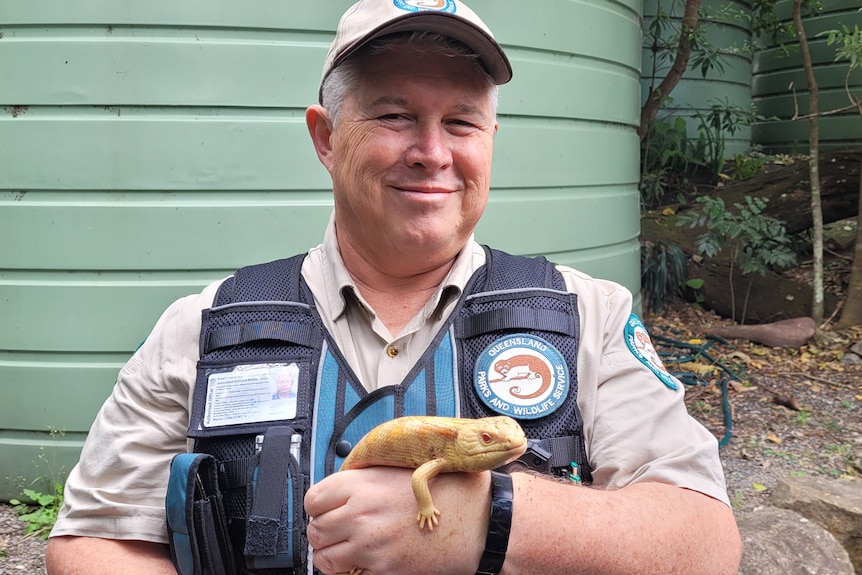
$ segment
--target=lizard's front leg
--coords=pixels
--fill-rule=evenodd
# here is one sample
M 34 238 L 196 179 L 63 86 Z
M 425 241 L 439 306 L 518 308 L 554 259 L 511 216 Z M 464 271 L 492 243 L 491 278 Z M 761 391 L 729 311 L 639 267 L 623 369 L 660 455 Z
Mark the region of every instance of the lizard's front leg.
M 433 531 L 434 526 L 439 524 L 438 516 L 440 515 L 440 511 L 434 506 L 429 487 L 428 482 L 447 467 L 447 461 L 441 457 L 424 463 L 416 469 L 412 475 L 412 487 L 414 495 L 419 507 L 419 511 L 417 515 L 417 519 L 421 530 L 427 524 L 429 531 Z

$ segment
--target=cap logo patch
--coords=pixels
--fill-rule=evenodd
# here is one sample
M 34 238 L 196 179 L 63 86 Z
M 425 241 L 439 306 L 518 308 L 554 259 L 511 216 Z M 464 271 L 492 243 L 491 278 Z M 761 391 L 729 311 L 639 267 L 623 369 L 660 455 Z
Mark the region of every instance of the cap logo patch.
M 526 334 L 515 334 L 498 339 L 484 350 L 477 360 L 474 375 L 474 387 L 482 402 L 495 412 L 522 419 L 537 419 L 551 413 L 560 407 L 568 394 L 570 385 L 569 369 L 560 352 L 544 339 Z
M 394 5 L 398 8 L 405 11 L 415 12 L 432 10 L 441 11 L 449 13 L 456 13 L 456 4 L 454 0 L 394 0 Z
M 678 390 L 678 380 L 667 371 L 658 353 L 653 345 L 645 327 L 641 321 L 635 314 L 631 314 L 625 328 L 625 340 L 628 347 L 638 360 L 649 368 L 667 387 L 673 390 Z

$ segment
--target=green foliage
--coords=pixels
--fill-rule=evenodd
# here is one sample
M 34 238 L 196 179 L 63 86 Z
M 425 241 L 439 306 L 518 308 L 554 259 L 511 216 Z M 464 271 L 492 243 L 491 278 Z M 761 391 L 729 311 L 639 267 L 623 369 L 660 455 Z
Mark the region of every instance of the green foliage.
M 688 225 L 692 228 L 705 226 L 706 230 L 696 238 L 696 247 L 700 254 L 712 258 L 725 248 L 729 248 L 732 261 L 737 262 L 743 275 L 755 272 L 764 275 L 769 268 L 786 268 L 796 264 L 796 254 L 791 248 L 791 238 L 787 234 L 783 223 L 776 219 L 762 214 L 763 209 L 767 203 L 767 199 L 745 196 L 745 204 L 735 203 L 736 212 L 727 211 L 722 198 L 703 197 L 697 198 L 702 207 L 680 215 L 679 225 Z
M 705 297 L 700 291 L 703 287 L 705 283 L 703 279 L 699 278 L 693 278 L 686 281 L 685 286 L 693 291 L 694 297 L 694 307 L 699 308 L 704 301 Z
M 836 46 L 836 56 L 834 61 L 850 61 L 850 71 L 862 66 L 862 31 L 857 24 L 852 31 L 848 26 L 843 25 L 841 30 L 831 30 L 818 34 L 818 36 L 827 36 L 827 46 Z
M 678 246 L 661 242 L 644 244 L 641 251 L 642 287 L 644 295 L 646 309 L 653 312 L 660 312 L 666 302 L 674 297 L 679 296 L 687 278 L 686 255 Z
M 25 531 L 26 536 L 36 536 L 41 539 L 47 539 L 54 524 L 63 502 L 63 487 L 66 475 L 62 467 L 58 468 L 53 458 L 49 458 L 45 446 L 40 446 L 38 458 L 42 466 L 47 469 L 48 473 L 37 478 L 31 482 L 29 487 L 21 488 L 22 498 L 10 500 L 14 511 L 19 515 L 19 519 L 27 524 Z M 65 431 L 49 426 L 50 439 L 54 440 L 65 435 Z M 44 491 L 40 490 L 36 485 L 41 485 Z
M 763 171 L 765 167 L 769 162 L 770 158 L 762 153 L 754 152 L 750 152 L 747 154 L 735 154 L 733 157 L 733 170 L 729 175 L 732 180 L 740 180 L 752 177 L 757 174 Z
M 28 501 L 32 501 L 32 505 L 17 499 L 10 500 L 14 511 L 19 515 L 19 519 L 27 524 L 25 531 L 25 536 L 35 536 L 43 540 L 47 539 L 56 520 L 63 501 L 63 483 L 55 482 L 53 486 L 53 493 L 42 493 L 33 489 L 23 489 L 23 495 Z
M 692 115 L 698 122 L 698 141 L 696 147 L 704 155 L 699 161 L 706 166 L 715 174 L 723 173 L 725 159 L 725 140 L 727 135 L 735 135 L 739 130 L 767 118 L 757 113 L 756 107 L 753 103 L 746 109 L 732 103 L 726 98 L 709 101 L 710 107 L 705 111 L 697 111 Z
M 656 120 L 650 123 L 649 133 L 641 142 L 642 177 L 639 186 L 642 204 L 646 207 L 654 207 L 672 190 L 681 190 L 688 187 L 688 181 L 696 171 L 704 166 L 704 150 L 700 141 L 691 141 L 688 137 L 685 119 L 678 117 L 674 119 Z

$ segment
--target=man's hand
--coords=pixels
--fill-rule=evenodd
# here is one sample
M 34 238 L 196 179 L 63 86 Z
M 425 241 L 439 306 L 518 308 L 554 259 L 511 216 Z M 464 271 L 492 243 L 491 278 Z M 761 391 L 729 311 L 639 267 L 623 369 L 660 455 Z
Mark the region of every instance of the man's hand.
M 476 571 L 486 538 L 490 504 L 490 473 L 451 473 L 440 475 L 431 481 L 435 504 L 441 510 L 440 523 L 432 532 L 419 529 L 416 519 L 417 505 L 411 487 L 412 470 L 387 467 L 374 467 L 333 474 L 311 488 L 305 496 L 305 508 L 311 519 L 307 532 L 309 541 L 314 551 L 314 565 L 325 573 L 345 573 L 355 567 L 378 573 L 398 574 L 421 573 L 444 573 L 472 575 Z

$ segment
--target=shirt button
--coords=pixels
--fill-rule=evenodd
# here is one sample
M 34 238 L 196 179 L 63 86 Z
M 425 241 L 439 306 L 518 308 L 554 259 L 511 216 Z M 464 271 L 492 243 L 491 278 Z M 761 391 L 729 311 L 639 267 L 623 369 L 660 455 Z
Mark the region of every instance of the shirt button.
M 395 358 L 398 355 L 399 351 L 397 347 L 393 345 L 391 345 L 387 347 L 386 351 L 387 355 L 391 358 Z

